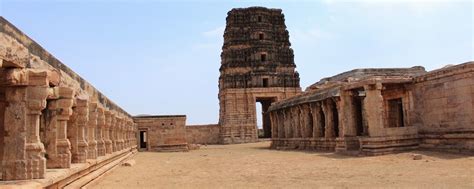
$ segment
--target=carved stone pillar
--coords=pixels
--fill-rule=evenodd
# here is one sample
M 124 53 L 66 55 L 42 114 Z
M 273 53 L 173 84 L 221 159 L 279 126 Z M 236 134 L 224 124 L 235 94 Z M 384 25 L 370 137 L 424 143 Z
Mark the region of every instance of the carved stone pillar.
M 121 118 L 119 124 L 120 122 L 119 127 L 118 133 L 119 143 L 119 150 L 123 150 L 124 148 L 124 137 L 123 132 L 125 124 L 125 119 L 123 118 Z
M 298 108 L 296 107 L 291 107 L 291 119 L 293 127 L 293 138 L 301 138 L 301 131 L 299 123 L 298 114 Z
M 106 152 L 105 146 L 104 133 L 106 121 L 105 119 L 104 108 L 100 107 L 98 107 L 97 116 L 97 127 L 96 131 L 97 149 L 97 155 L 100 156 L 105 156 Z
M 72 163 L 85 163 L 87 158 L 87 151 L 88 146 L 86 138 L 87 138 L 86 133 L 86 128 L 88 121 L 89 117 L 88 102 L 87 100 L 76 99 L 76 106 L 73 113 L 74 120 L 72 121 L 72 125 L 68 125 L 68 133 L 71 132 L 71 137 L 68 137 L 70 140 L 72 148 L 71 150 L 72 156 Z
M 325 119 L 323 119 L 321 107 L 321 104 L 318 102 L 314 103 L 311 103 L 310 106 L 313 117 L 312 116 L 313 122 L 313 138 L 325 137 L 324 136 L 323 125 L 325 121 Z
M 109 129 L 110 129 L 110 135 L 112 143 L 112 151 L 114 152 L 118 151 L 117 143 L 118 145 L 116 133 L 117 125 L 117 121 L 118 119 L 114 113 L 112 116 L 111 125 Z
M 89 106 L 89 111 L 88 130 L 87 128 L 88 136 L 88 151 L 87 155 L 88 155 L 87 159 L 96 159 L 97 157 L 97 150 L 98 152 L 97 146 L 97 142 L 95 138 L 96 129 L 97 125 L 97 119 L 98 115 L 97 108 L 97 103 L 90 103 Z
M 125 122 L 124 129 L 124 133 L 123 131 L 124 137 L 124 149 L 128 149 L 129 145 L 129 123 L 130 123 L 128 119 Z
M 40 140 L 39 133 L 39 124 L 41 112 L 46 106 L 46 99 L 48 95 L 48 83 L 47 72 L 40 72 L 26 71 L 19 69 L 11 69 L 8 73 L 2 76 L 6 85 L 5 90 L 5 100 L 7 104 L 5 108 L 4 120 L 5 134 L 4 138 L 3 161 L 1 162 L 2 170 L 2 180 L 9 180 L 37 179 L 44 178 L 46 166 L 46 160 L 44 157 L 44 147 Z
M 113 152 L 112 143 L 110 135 L 110 131 L 112 123 L 112 119 L 113 115 L 112 112 L 108 111 L 106 111 L 105 114 L 105 118 L 106 122 L 104 131 L 105 137 L 105 142 L 106 154 L 111 154 Z
M 279 110 L 275 113 L 277 113 L 278 121 L 279 122 L 278 127 L 278 138 L 285 138 L 285 128 L 284 124 L 285 120 L 284 118 L 283 111 L 281 110 Z
M 133 134 L 132 132 L 133 140 L 133 148 L 137 148 L 138 146 L 138 134 L 137 125 L 134 121 L 133 123 Z
M 47 156 L 47 168 L 69 168 L 71 164 L 71 145 L 67 137 L 67 123 L 69 118 L 72 114 L 72 110 L 74 90 L 70 88 L 62 87 L 55 87 L 54 90 L 54 95 L 49 97 L 55 99 L 48 103 L 49 117 L 47 128 L 46 139 L 47 146 L 46 150 Z
M 271 128 L 271 134 L 272 134 L 271 138 L 278 138 L 278 125 L 277 116 L 275 111 L 271 112 L 269 112 L 270 116 L 270 118 L 271 124 L 270 122 Z
M 121 138 L 120 134 L 121 130 L 122 118 L 118 117 L 117 116 L 116 125 L 116 126 L 114 130 L 115 134 L 116 151 L 120 151 L 121 149 Z
M 128 121 L 127 134 L 127 148 L 131 148 L 132 144 L 132 126 L 133 122 L 130 120 Z
M 333 110 L 332 105 L 333 104 L 329 101 L 332 99 L 325 99 L 322 104 L 322 108 L 324 112 L 325 118 L 325 128 L 326 126 L 325 133 L 325 137 L 327 138 L 331 138 L 335 137 L 334 128 L 335 127 Z
M 293 130 L 291 122 L 291 115 L 290 115 L 291 113 L 289 109 L 284 109 L 283 111 L 284 119 L 285 124 L 284 124 L 286 129 L 285 132 L 285 138 L 293 138 L 293 132 L 292 132 Z

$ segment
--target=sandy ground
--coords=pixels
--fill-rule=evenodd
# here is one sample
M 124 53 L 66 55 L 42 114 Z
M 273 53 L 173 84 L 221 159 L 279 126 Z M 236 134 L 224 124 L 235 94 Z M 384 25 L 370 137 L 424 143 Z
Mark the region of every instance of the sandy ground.
M 199 150 L 187 152 L 169 153 L 143 152 L 139 153 L 134 157 L 136 164 L 131 167 L 119 167 L 100 181 L 94 188 L 234 188 L 368 188 L 474 188 L 474 157 L 433 152 L 419 151 L 372 157 L 355 157 L 339 155 L 332 153 L 313 153 L 297 151 L 284 151 L 268 150 L 269 142 L 232 145 L 219 145 L 203 147 Z M 422 154 L 423 160 L 413 160 L 411 155 L 415 153 Z

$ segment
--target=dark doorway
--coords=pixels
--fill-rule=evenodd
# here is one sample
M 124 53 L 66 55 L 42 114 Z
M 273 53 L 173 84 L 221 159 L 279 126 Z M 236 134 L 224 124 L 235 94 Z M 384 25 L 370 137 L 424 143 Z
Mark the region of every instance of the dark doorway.
M 322 107 L 318 107 L 320 108 L 319 114 L 319 120 L 318 118 L 319 123 L 321 126 L 321 133 L 320 137 L 326 137 L 326 117 L 324 112 L 321 108 Z
M 403 105 L 401 97 L 396 99 L 394 99 L 388 100 L 388 115 L 389 127 L 404 127 L 404 120 Z
M 268 79 L 269 78 L 263 78 L 262 81 L 263 87 L 268 87 L 269 86 Z
M 332 120 L 334 127 L 333 126 L 334 137 L 339 137 L 339 118 L 337 106 L 335 102 L 334 103 L 334 99 L 330 99 L 329 101 L 330 107 L 332 110 L 332 116 L 333 120 Z
M 147 132 L 145 131 L 139 131 L 140 133 L 140 148 L 142 148 L 146 149 L 147 147 Z
M 366 131 L 364 131 L 363 120 L 363 112 L 362 105 L 363 99 L 364 97 L 355 96 L 353 100 L 354 104 L 355 117 L 356 131 L 356 136 L 362 136 L 366 135 Z
M 272 135 L 271 130 L 271 123 L 270 114 L 268 111 L 269 106 L 270 108 L 271 103 L 275 101 L 275 98 L 258 98 L 257 97 L 256 102 L 261 104 L 261 124 L 262 128 L 260 129 L 259 130 L 259 138 L 271 138 Z M 257 122 L 259 116 L 257 115 Z M 256 124 L 259 125 L 259 123 Z M 258 114 L 259 112 L 256 113 Z

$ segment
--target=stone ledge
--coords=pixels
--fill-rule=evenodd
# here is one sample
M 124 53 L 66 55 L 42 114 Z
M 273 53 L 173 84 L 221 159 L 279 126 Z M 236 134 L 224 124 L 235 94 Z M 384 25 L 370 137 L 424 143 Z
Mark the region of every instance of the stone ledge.
M 118 159 L 132 153 L 137 150 L 128 149 L 117 152 L 104 156 L 99 157 L 95 160 L 87 160 L 87 163 L 72 164 L 70 169 L 46 169 L 45 178 L 43 179 L 26 180 L 12 181 L 4 181 L 0 182 L 0 189 L 19 188 L 46 188 L 48 187 L 61 188 L 70 184 L 105 166 Z

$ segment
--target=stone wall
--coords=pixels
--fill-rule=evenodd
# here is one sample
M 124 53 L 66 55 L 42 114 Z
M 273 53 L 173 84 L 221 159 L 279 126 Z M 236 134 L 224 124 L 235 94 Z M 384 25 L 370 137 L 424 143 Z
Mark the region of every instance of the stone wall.
M 446 150 L 453 151 L 474 151 L 474 63 L 471 62 L 433 71 L 420 77 L 416 78 L 413 92 L 416 103 L 416 115 L 414 119 L 414 124 L 418 126 L 421 139 L 421 146 L 425 148 Z
M 61 187 L 78 177 L 112 160 L 129 155 L 135 148 L 135 132 L 136 128 L 130 115 L 114 103 L 90 84 L 49 53 L 38 44 L 20 31 L 2 17 L 0 17 L 0 141 L 2 145 L 0 152 L 2 165 L 0 169 L 2 180 L 44 179 L 44 186 L 54 185 Z M 73 164 L 80 164 L 82 168 L 69 171 L 68 176 L 49 178 L 45 177 L 55 169 L 70 169 Z M 91 162 L 99 162 L 103 163 L 96 163 L 93 167 Z
M 187 125 L 186 128 L 186 139 L 189 145 L 190 144 L 218 144 L 219 142 L 219 125 L 215 124 L 211 124 L 207 125 Z
M 186 115 L 165 115 L 163 116 L 135 116 L 134 120 L 137 125 L 137 129 L 140 136 L 140 132 L 146 132 L 146 136 L 143 141 L 139 135 L 139 145 L 142 142 L 146 142 L 146 147 L 142 150 L 153 151 L 158 151 L 162 152 L 167 151 L 188 151 L 187 143 L 186 138 L 186 130 L 185 126 L 186 122 Z M 144 146 L 138 146 L 142 149 Z

